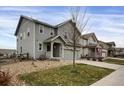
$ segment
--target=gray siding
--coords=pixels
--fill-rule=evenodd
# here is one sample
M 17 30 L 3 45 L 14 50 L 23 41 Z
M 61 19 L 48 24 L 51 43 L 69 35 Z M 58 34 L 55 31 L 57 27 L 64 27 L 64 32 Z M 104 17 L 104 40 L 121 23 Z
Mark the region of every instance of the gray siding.
M 62 38 L 63 36 L 63 40 L 64 38 L 66 42 L 68 42 L 72 41 L 74 28 L 73 27 L 71 24 L 72 23 L 67 23 L 63 25 L 58 28 L 58 36 L 59 34 Z M 65 34 L 67 37 L 68 38 L 65 38 Z
M 59 35 L 67 42 L 68 42 L 72 41 L 74 28 L 73 28 L 72 24 L 68 22 L 69 23 L 67 23 L 63 25 L 58 28 L 58 35 Z M 73 51 L 72 53 L 73 47 L 69 46 L 64 46 L 64 59 L 72 59 Z M 76 50 L 76 59 L 79 59 L 81 55 L 81 48 L 76 48 L 77 52 Z M 67 37 L 68 38 L 65 38 L 65 34 Z M 75 43 L 79 43 L 81 42 L 77 42 Z M 75 33 L 78 34 L 78 33 L 79 32 Z M 71 55 L 68 54 L 69 52 L 70 54 Z M 71 50 L 70 51 L 70 49 L 71 49 Z
M 19 32 L 17 36 L 18 40 L 17 45 L 17 50 L 19 55 L 21 52 L 20 46 L 21 47 L 22 45 L 22 53 L 29 53 L 29 56 L 34 57 L 34 49 L 33 51 L 34 47 L 34 44 L 35 46 L 34 41 L 34 27 L 35 27 L 34 23 L 28 20 L 24 19 L 23 18 L 21 25 L 19 29 Z M 30 36 L 28 38 L 27 34 L 28 30 L 30 32 Z M 22 33 L 22 39 L 21 41 L 20 36 Z M 24 35 L 25 32 L 25 37 Z
M 35 54 L 36 58 L 39 58 L 40 55 L 45 54 L 46 54 L 46 48 L 47 48 L 46 44 L 43 43 L 44 41 L 45 40 L 52 36 L 54 36 L 54 29 L 43 25 L 37 24 L 35 24 L 35 52 L 36 56 Z M 43 50 L 41 51 L 39 51 L 39 43 L 42 43 L 43 45 Z M 40 33 L 40 25 L 43 29 L 43 33 Z M 52 31 L 53 35 L 51 35 L 51 33 Z

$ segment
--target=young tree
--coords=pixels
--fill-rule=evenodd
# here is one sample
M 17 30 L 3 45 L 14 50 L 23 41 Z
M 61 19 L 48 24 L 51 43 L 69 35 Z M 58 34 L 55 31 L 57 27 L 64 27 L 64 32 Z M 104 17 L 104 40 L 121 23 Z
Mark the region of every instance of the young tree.
M 69 11 L 73 25 L 73 28 L 70 34 L 71 36 L 72 34 L 72 42 L 71 42 L 73 46 L 73 67 L 75 70 L 75 58 L 76 48 L 79 44 L 79 43 L 82 33 L 86 31 L 87 23 L 88 25 L 89 18 L 86 17 L 87 8 L 83 9 L 82 7 L 71 7 L 70 6 Z

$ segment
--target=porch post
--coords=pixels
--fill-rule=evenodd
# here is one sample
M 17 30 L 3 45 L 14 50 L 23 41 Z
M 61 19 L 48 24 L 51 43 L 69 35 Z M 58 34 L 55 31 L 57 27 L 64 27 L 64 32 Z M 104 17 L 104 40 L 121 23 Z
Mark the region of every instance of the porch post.
M 62 43 L 62 57 L 64 60 L 64 45 Z
M 96 51 L 96 46 L 95 49 L 95 58 L 97 56 Z
M 53 42 L 51 42 L 51 58 L 53 58 Z

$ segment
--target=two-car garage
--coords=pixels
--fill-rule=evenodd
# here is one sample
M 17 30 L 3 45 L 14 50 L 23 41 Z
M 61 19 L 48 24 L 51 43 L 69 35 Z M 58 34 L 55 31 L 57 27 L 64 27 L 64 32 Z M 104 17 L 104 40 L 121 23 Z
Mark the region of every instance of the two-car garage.
M 73 58 L 73 50 L 71 49 L 64 49 L 64 59 L 68 60 L 72 60 Z M 75 53 L 75 58 L 78 59 L 80 58 L 79 51 L 80 50 L 76 50 Z

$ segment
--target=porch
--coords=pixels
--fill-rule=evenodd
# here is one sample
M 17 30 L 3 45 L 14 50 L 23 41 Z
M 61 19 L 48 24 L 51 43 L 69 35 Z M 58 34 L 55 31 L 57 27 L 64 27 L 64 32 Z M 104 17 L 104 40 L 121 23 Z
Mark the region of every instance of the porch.
M 64 43 L 65 43 L 63 39 L 59 36 L 55 36 L 55 37 L 48 38 L 47 41 L 46 39 L 44 43 L 46 47 L 46 50 L 45 50 L 47 58 L 54 59 L 60 59 L 64 58 Z
M 87 49 L 87 53 L 83 53 L 84 56 L 87 57 L 97 58 L 102 56 L 102 48 L 101 47 L 96 45 L 97 46 L 87 46 L 83 47 L 83 50 Z

